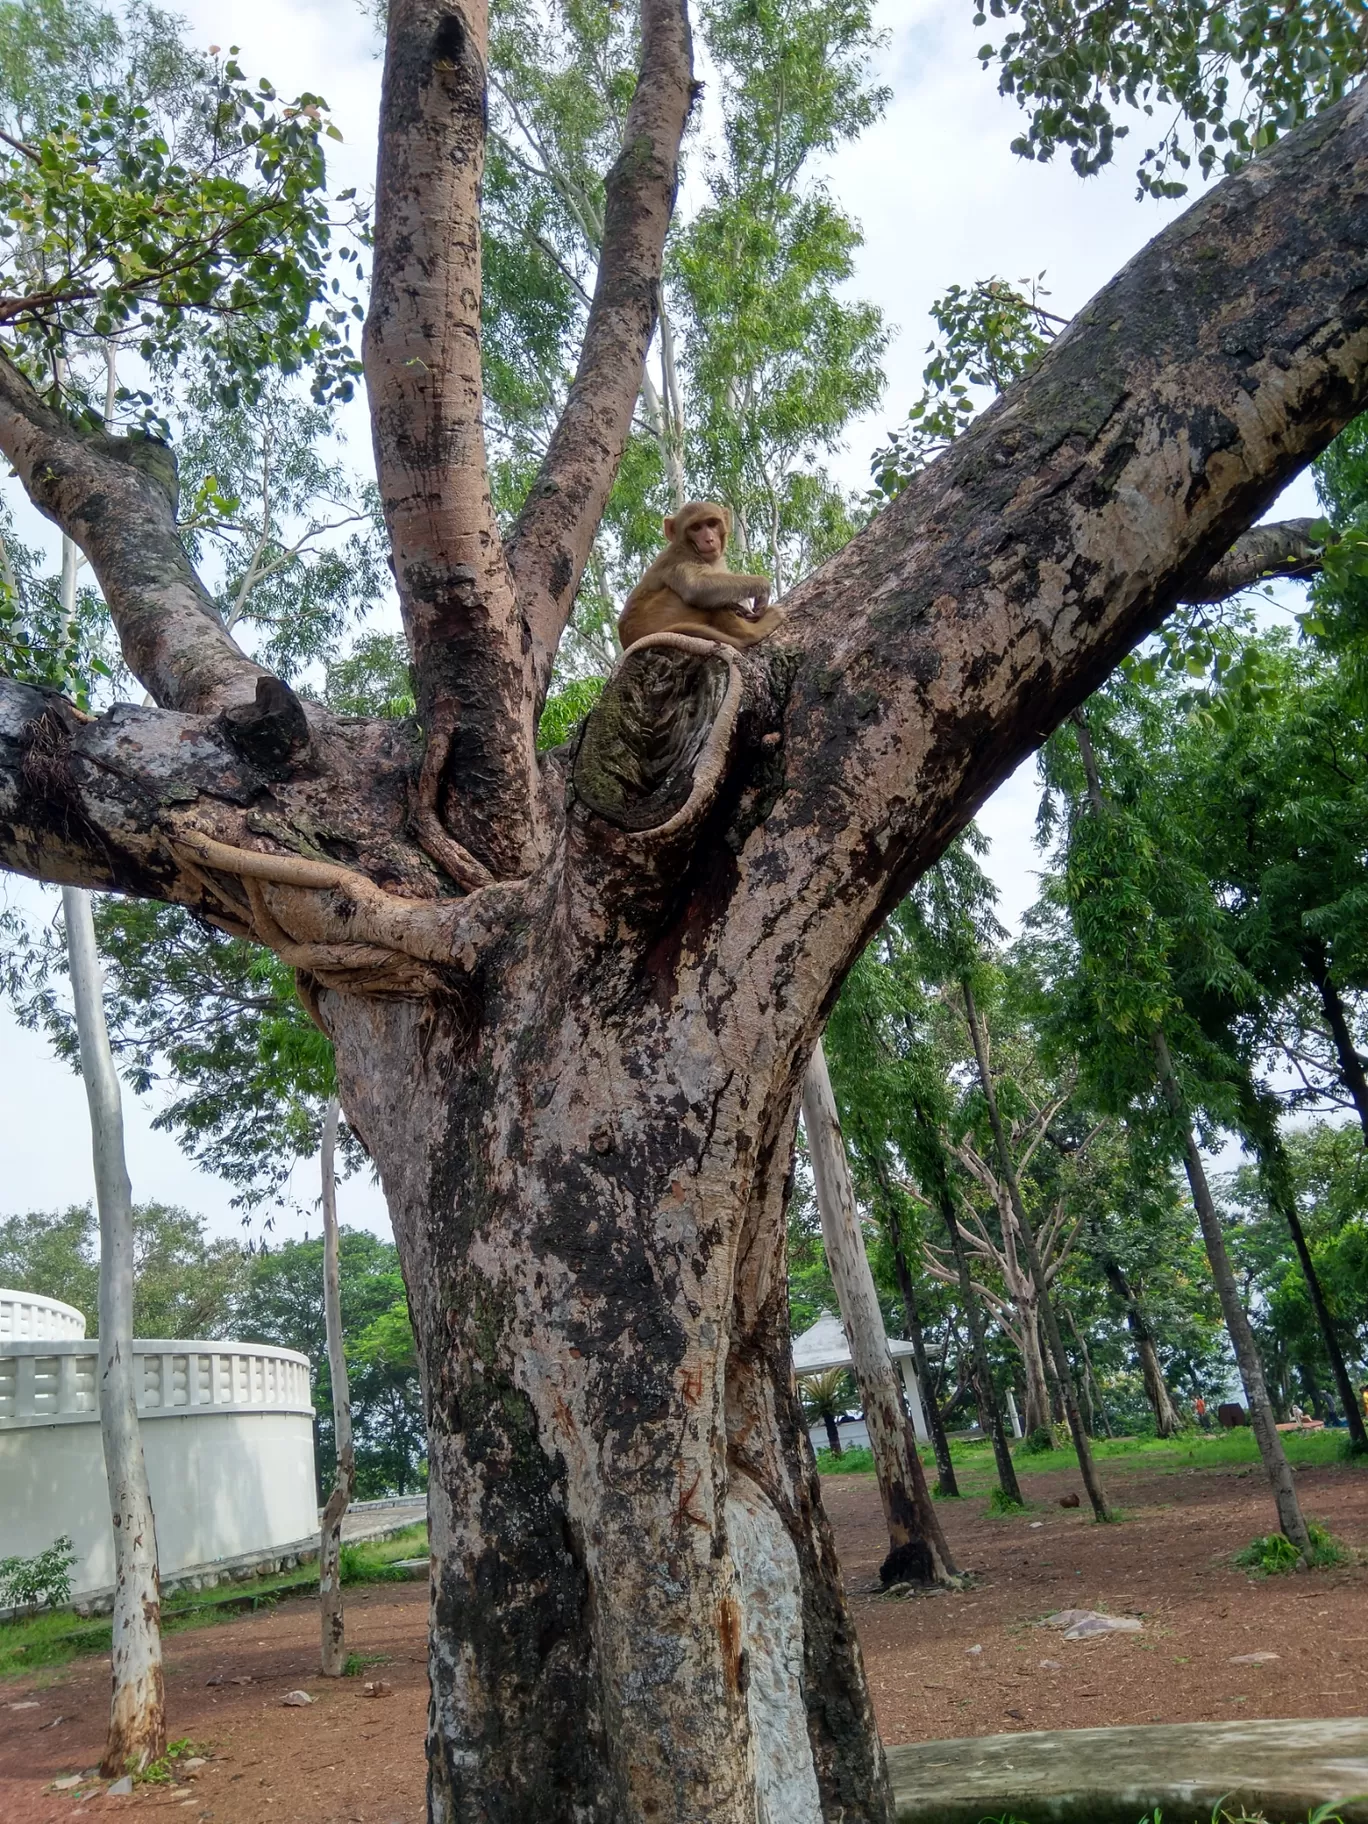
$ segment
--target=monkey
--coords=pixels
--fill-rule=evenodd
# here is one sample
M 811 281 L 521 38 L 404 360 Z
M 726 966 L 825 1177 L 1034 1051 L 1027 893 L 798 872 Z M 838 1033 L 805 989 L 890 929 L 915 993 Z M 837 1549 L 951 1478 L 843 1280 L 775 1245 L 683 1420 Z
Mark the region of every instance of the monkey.
M 618 628 L 624 649 L 653 633 L 676 632 L 711 639 L 743 651 L 768 635 L 785 618 L 781 611 L 769 608 L 770 584 L 764 577 L 727 571 L 724 556 L 731 529 L 731 514 L 727 507 L 708 502 L 689 502 L 675 517 L 665 519 L 662 526 L 668 543 L 627 598 Z M 742 609 L 742 600 L 752 601 L 753 610 Z

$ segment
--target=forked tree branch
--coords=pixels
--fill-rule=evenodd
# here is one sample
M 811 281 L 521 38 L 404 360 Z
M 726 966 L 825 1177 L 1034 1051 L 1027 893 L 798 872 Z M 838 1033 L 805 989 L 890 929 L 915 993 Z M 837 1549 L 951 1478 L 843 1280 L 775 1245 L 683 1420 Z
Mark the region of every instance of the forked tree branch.
M 480 203 L 486 123 L 487 8 L 484 0 L 391 0 L 381 110 L 372 293 L 365 335 L 365 364 L 378 478 L 414 671 L 419 718 L 440 744 L 435 814 L 492 873 L 505 878 L 526 874 L 538 852 L 534 692 L 524 630 L 491 504 L 482 417 Z
M 80 546 L 92 564 L 116 627 L 126 663 L 156 702 L 167 708 L 204 713 L 250 700 L 264 669 L 245 656 L 222 625 L 216 607 L 185 554 L 176 527 L 176 469 L 170 451 L 157 442 L 80 432 L 42 401 L 26 378 L 0 353 L 0 447 L 34 504 Z
M 647 353 L 656 324 L 664 244 L 676 198 L 679 148 L 693 98 L 691 35 L 685 0 L 641 0 L 641 54 L 637 84 L 626 122 L 623 148 L 606 181 L 604 227 L 595 288 L 575 380 L 537 477 L 508 542 L 508 556 L 531 639 L 539 704 L 630 432 Z

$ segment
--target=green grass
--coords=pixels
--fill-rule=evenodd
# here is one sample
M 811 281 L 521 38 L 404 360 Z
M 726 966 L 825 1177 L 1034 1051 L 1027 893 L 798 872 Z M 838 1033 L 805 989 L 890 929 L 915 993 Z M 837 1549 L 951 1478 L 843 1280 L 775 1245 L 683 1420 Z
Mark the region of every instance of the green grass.
M 1100 1464 L 1147 1474 L 1181 1473 L 1191 1469 L 1259 1468 L 1259 1457 L 1252 1429 L 1240 1428 L 1231 1432 L 1189 1430 L 1168 1441 L 1150 1437 L 1093 1440 L 1094 1456 Z M 1363 1458 L 1349 1458 L 1344 1432 L 1282 1433 L 1285 1452 L 1293 1465 L 1315 1467 L 1338 1465 L 1368 1468 Z M 968 1496 L 988 1496 L 997 1483 L 988 1439 L 951 1439 L 951 1454 L 962 1493 Z M 1019 1442 L 1012 1452 L 1021 1474 L 1076 1472 L 1076 1457 L 1071 1444 L 1040 1452 L 1023 1451 Z M 849 1446 L 838 1460 L 825 1450 L 817 1452 L 817 1466 L 822 1475 L 873 1474 L 873 1459 L 868 1447 Z M 920 1452 L 928 1472 L 934 1472 L 934 1457 L 928 1446 Z
M 1280 1824 L 1263 1813 L 1249 1813 L 1242 1807 L 1237 1811 L 1229 1810 L 1223 1799 L 1213 1808 L 1210 1824 Z M 1305 1824 L 1344 1824 L 1339 1808 L 1342 1804 L 1359 1801 L 1340 1800 L 1326 1803 L 1309 1812 Z M 1030 1824 L 1012 1814 L 1007 1814 L 996 1818 L 983 1818 L 979 1824 Z M 1162 1811 L 1157 1808 L 1139 1820 L 1139 1824 L 1163 1824 Z M 1295 1824 L 1291 1819 L 1284 1824 Z
M 58 1611 L 0 1624 L 0 1679 L 26 1677 L 37 1671 L 59 1666 L 79 1656 L 109 1652 L 112 1641 L 109 1617 L 81 1621 L 69 1612 Z M 234 1619 L 245 1613 L 275 1606 L 282 1599 L 313 1595 L 317 1589 L 317 1565 L 307 1565 L 295 1571 L 202 1591 L 181 1591 L 163 1604 L 163 1635 Z M 383 1581 L 401 1574 L 390 1569 L 396 1559 L 424 1555 L 427 1549 L 426 1527 L 420 1523 L 390 1538 L 343 1548 L 343 1583 Z
M 1255 1538 L 1243 1551 L 1233 1554 L 1233 1563 L 1258 1575 L 1267 1576 L 1297 1571 L 1301 1564 L 1301 1555 L 1295 1545 L 1280 1531 Z M 1308 1522 L 1307 1528 L 1311 1546 L 1308 1562 L 1312 1568 L 1320 1568 L 1344 1562 L 1347 1556 L 1345 1549 L 1326 1528 L 1315 1522 Z
M 187 1737 L 169 1742 L 163 1755 L 152 1761 L 139 1771 L 130 1767 L 135 1784 L 168 1785 L 173 1781 L 177 1762 L 202 1754 L 202 1750 Z
M 1018 1515 L 1027 1511 L 1025 1503 L 1016 1500 L 999 1486 L 995 1486 L 990 1492 L 988 1500 L 988 1510 L 991 1514 L 1009 1516 Z

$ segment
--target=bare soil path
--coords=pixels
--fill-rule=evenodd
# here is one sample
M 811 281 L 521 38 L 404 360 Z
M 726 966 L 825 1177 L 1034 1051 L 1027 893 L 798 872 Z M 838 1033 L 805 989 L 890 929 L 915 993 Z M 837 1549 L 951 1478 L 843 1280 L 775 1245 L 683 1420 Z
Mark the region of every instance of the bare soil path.
M 824 1486 L 886 1741 L 899 1743 L 983 1733 L 1124 1723 L 1356 1715 L 1368 1708 L 1368 1563 L 1257 1581 L 1232 1568 L 1229 1554 L 1272 1523 L 1271 1505 L 1257 1469 L 1235 1467 L 1164 1471 L 1119 1460 L 1104 1464 L 1109 1492 L 1128 1517 L 1107 1529 L 1057 1501 L 1080 1486 L 1076 1470 L 1027 1471 L 1022 1481 L 1033 1511 L 1023 1517 L 992 1519 L 981 1496 L 942 1506 L 953 1548 L 977 1578 L 964 1594 L 904 1599 L 869 1594 L 885 1545 L 872 1477 L 828 1477 Z M 330 1683 L 316 1676 L 318 1622 L 307 1600 L 167 1640 L 167 1684 L 172 1729 L 212 1755 L 194 1780 L 124 1798 L 52 1792 L 53 1779 L 92 1767 L 103 1745 L 108 1661 L 90 1657 L 31 1680 L 0 1684 L 0 1822 L 54 1824 L 123 1811 L 233 1824 L 421 1824 L 424 1814 L 425 1584 L 380 1584 L 348 1593 L 348 1647 L 385 1658 L 356 1677 Z M 1305 1466 L 1297 1474 L 1304 1508 L 1350 1545 L 1368 1551 L 1368 1471 Z M 1071 1644 L 1033 1622 L 1061 1607 L 1092 1607 L 1142 1616 L 1141 1634 Z M 295 1687 L 309 1690 L 312 1706 L 286 1709 L 280 1699 Z M 390 1686 L 385 1696 L 364 1696 L 367 1678 Z M 1279 1655 L 1261 1663 L 1235 1663 L 1255 1651 Z

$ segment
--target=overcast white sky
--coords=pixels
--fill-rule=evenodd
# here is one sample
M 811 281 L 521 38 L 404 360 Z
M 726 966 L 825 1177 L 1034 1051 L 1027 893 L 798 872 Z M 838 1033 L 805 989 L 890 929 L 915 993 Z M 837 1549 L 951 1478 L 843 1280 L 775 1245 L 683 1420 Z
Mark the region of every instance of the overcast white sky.
M 890 37 L 878 72 L 894 94 L 884 122 L 830 162 L 826 180 L 839 202 L 863 224 L 866 240 L 851 292 L 877 302 L 897 332 L 886 362 L 889 386 L 882 407 L 854 429 L 838 470 L 852 485 L 864 483 L 869 455 L 916 395 L 930 331 L 929 305 L 952 284 L 998 275 L 1014 281 L 1043 272 L 1057 313 L 1068 317 L 1180 208 L 1135 200 L 1131 166 L 1125 157 L 1108 173 L 1083 183 L 1063 161 L 1053 167 L 1023 163 L 1007 151 L 1020 117 L 973 55 L 985 32 L 973 27 L 971 0 L 885 0 L 878 13 Z M 373 26 L 348 0 L 181 0 L 200 46 L 238 44 L 247 76 L 268 75 L 283 95 L 306 89 L 324 95 L 345 138 L 329 155 L 335 185 L 372 189 L 379 68 Z M 83 1201 L 92 1196 L 87 1117 L 79 1080 L 0 1009 L 0 1214 Z M 240 1233 L 228 1186 L 195 1170 L 169 1137 L 151 1131 L 154 1108 L 125 1093 L 129 1159 L 136 1197 L 183 1204 L 204 1214 L 215 1233 Z M 1003 915 L 1013 924 L 1034 896 L 1034 770 L 1029 764 L 1002 788 L 979 819 L 993 840 L 991 868 L 1001 888 Z M 374 1185 L 356 1179 L 340 1190 L 341 1220 L 390 1232 L 383 1201 Z M 299 1210 L 276 1217 L 277 1236 L 317 1230 L 315 1168 L 307 1161 L 295 1174 Z M 57 898 L 11 878 L 0 890 L 40 916 Z M 1290 490 L 1280 512 L 1316 511 L 1306 479 Z M 364 452 L 367 432 L 359 415 L 350 428 L 353 446 Z

